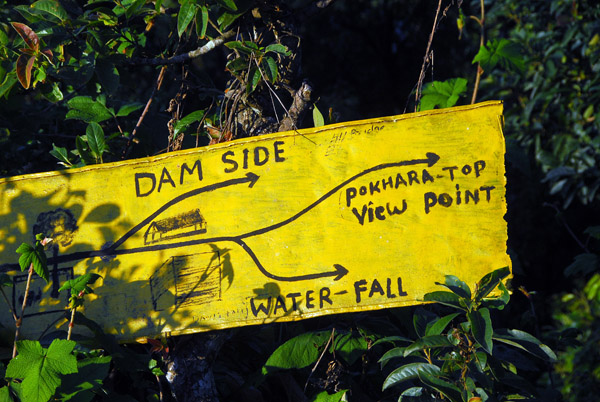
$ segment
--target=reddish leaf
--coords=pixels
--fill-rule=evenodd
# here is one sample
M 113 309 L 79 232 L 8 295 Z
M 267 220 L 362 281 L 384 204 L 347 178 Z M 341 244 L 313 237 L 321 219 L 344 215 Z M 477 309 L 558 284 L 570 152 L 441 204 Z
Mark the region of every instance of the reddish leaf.
M 31 81 L 31 74 L 32 70 L 35 60 L 35 56 L 29 56 L 22 53 L 17 60 L 16 70 L 18 78 L 21 84 L 25 89 L 29 88 Z
M 24 24 L 16 22 L 12 22 L 11 24 L 13 27 L 22 38 L 25 42 L 29 48 L 35 52 L 39 52 L 39 39 L 37 35 L 31 28 Z

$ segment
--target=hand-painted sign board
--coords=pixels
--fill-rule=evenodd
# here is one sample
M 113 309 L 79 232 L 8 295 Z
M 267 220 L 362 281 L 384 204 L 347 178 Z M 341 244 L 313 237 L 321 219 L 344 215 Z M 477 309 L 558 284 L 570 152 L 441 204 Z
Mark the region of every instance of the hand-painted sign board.
M 63 281 L 91 271 L 102 276 L 85 305 L 84 313 L 124 341 L 164 333 L 178 334 L 277 321 L 288 321 L 329 314 L 417 304 L 450 273 L 472 285 L 491 270 L 511 265 L 506 250 L 504 146 L 501 102 L 485 102 L 477 105 L 332 125 L 318 128 L 263 136 L 149 158 L 4 179 L 0 179 L 0 268 L 13 277 L 12 303 L 21 306 L 26 275 L 18 270 L 16 248 L 23 242 L 33 243 L 34 234 L 43 233 L 54 239 L 47 252 L 51 282 L 47 284 L 37 277 L 28 296 L 31 302 L 22 332 L 36 337 L 50 325 L 61 325 L 68 295 L 57 292 Z M 14 325 L 7 311 L 1 318 L 2 326 Z

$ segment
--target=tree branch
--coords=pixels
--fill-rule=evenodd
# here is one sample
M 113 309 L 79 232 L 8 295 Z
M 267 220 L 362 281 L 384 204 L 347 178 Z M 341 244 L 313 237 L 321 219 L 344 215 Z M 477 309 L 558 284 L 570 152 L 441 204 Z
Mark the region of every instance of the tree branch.
M 159 65 L 176 64 L 180 64 L 208 53 L 224 43 L 228 39 L 235 35 L 235 30 L 230 30 L 215 38 L 199 48 L 192 51 L 168 58 L 155 58 L 151 59 L 145 58 L 131 58 L 131 64 Z

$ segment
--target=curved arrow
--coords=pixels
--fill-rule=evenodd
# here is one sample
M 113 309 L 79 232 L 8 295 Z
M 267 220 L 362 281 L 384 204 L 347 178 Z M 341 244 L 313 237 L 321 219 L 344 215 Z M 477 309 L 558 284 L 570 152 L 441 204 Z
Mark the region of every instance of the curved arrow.
M 271 279 L 278 281 L 300 281 L 330 277 L 334 277 L 333 280 L 337 281 L 350 272 L 343 266 L 338 264 L 334 264 L 334 270 L 329 272 L 301 275 L 286 277 L 272 274 L 264 268 L 251 248 L 242 240 L 233 240 L 238 244 L 248 253 L 262 274 Z

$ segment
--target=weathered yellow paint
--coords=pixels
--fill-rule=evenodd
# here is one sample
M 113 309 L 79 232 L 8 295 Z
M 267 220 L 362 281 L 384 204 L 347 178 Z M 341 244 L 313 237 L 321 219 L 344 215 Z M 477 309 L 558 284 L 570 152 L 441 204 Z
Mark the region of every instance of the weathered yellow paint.
M 18 256 L 14 251 L 22 241 L 32 242 L 33 234 L 43 231 L 54 238 L 54 246 L 47 253 L 54 282 L 46 285 L 35 279 L 29 312 L 38 316 L 24 321 L 23 333 L 36 337 L 63 313 L 68 295 L 55 296 L 62 281 L 87 271 L 103 275 L 84 313 L 123 340 L 166 333 L 177 334 L 277 321 L 288 321 L 329 314 L 418 304 L 426 293 L 438 289 L 446 274 L 456 275 L 471 285 L 488 272 L 511 264 L 506 249 L 504 142 L 500 101 L 469 106 L 340 124 L 313 129 L 275 134 L 137 160 L 4 179 L 0 181 L 0 253 L 3 271 L 12 273 L 16 284 L 13 299 L 17 302 L 24 290 L 24 275 L 15 269 Z M 6 311 L 1 324 L 10 327 L 14 323 Z

